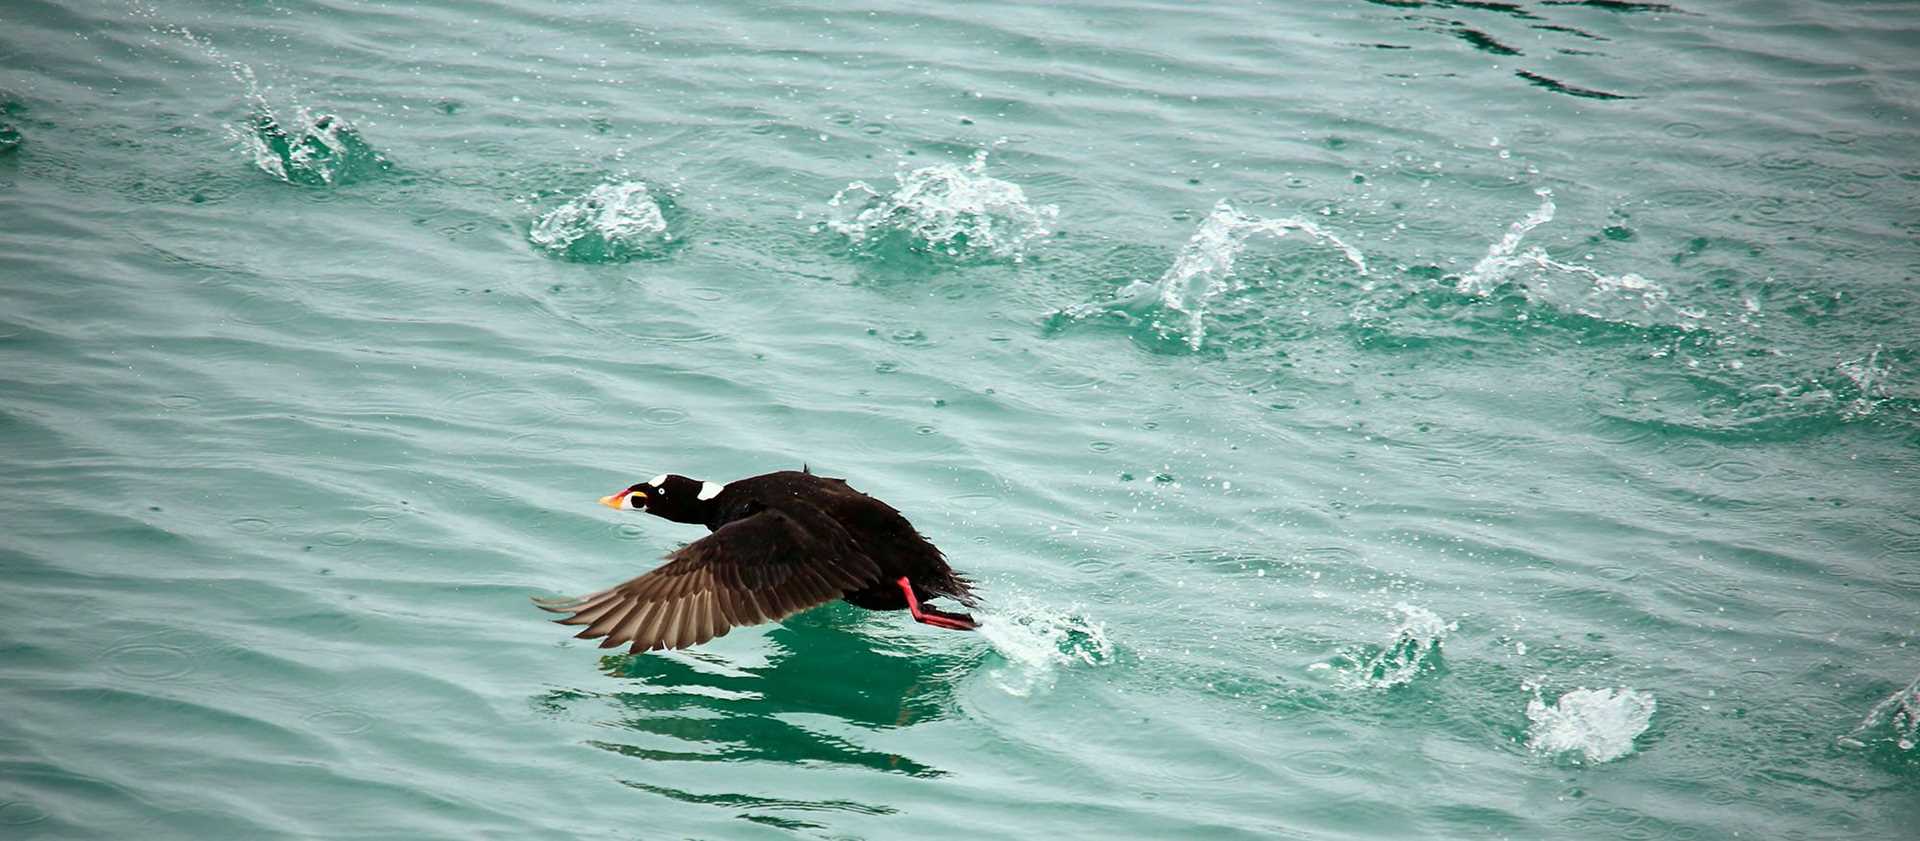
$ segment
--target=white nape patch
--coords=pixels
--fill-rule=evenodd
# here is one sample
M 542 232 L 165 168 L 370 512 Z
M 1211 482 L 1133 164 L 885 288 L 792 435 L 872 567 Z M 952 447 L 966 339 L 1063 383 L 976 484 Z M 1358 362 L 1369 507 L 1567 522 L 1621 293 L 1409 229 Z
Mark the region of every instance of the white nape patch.
M 668 477 L 668 474 L 660 474 L 647 482 L 646 484 L 656 488 L 661 488 Z
M 710 481 L 703 482 L 702 488 L 696 499 L 703 501 L 710 500 L 722 492 L 724 485 Z

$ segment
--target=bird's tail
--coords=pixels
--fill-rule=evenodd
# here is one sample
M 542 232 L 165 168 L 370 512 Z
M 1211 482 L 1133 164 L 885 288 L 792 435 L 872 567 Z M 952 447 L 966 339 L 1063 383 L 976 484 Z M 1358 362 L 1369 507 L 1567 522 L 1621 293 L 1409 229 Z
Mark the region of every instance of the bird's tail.
M 970 608 L 979 608 L 979 601 L 972 589 L 973 582 L 961 574 L 949 571 L 943 579 L 931 584 L 928 589 L 940 596 L 951 598 Z

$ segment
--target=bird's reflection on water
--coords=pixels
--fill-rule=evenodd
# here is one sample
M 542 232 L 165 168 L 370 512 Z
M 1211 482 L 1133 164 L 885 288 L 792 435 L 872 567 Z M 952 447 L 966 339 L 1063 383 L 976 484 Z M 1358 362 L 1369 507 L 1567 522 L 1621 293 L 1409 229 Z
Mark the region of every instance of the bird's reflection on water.
M 925 778 L 941 776 L 946 772 L 899 753 L 867 748 L 846 737 L 844 727 L 830 733 L 798 723 L 816 715 L 873 733 L 943 719 L 954 710 L 953 688 L 984 654 L 979 648 L 941 652 L 857 633 L 852 609 L 834 606 L 791 617 L 766 635 L 765 665 L 735 666 L 697 649 L 677 657 L 651 653 L 604 657 L 601 671 L 632 686 L 613 692 L 555 690 L 541 700 L 548 706 L 565 709 L 586 701 L 611 704 L 616 717 L 605 722 L 614 731 L 588 744 L 623 755 L 658 762 L 768 762 L 790 767 L 833 765 Z M 739 817 L 776 826 L 801 829 L 811 825 L 768 816 L 755 810 L 831 810 L 876 815 L 892 814 L 891 808 L 842 800 L 806 801 L 732 793 L 698 794 L 658 785 L 659 774 L 649 774 L 650 781 L 620 780 L 633 788 L 680 800 L 745 810 Z M 640 745 L 619 736 L 622 732 L 643 734 Z M 705 669 L 683 657 L 714 664 L 725 671 Z M 660 747 L 660 736 L 672 741 L 675 747 Z
M 840 811 L 871 815 L 895 815 L 898 810 L 885 806 L 869 805 L 847 800 L 826 800 L 810 801 L 726 793 L 716 794 L 700 794 L 629 780 L 621 780 L 623 784 L 636 789 L 686 802 L 743 810 L 737 817 L 753 822 L 794 830 L 827 828 L 820 824 L 769 813 L 774 812 L 795 812 Z
M 1518 3 L 1495 0 L 1366 0 L 1370 4 L 1394 9 L 1399 22 L 1415 31 L 1453 37 L 1484 53 L 1514 61 L 1541 62 L 1507 71 L 1527 83 L 1556 93 L 1587 99 L 1630 99 L 1638 97 L 1572 84 L 1544 74 L 1549 66 L 1539 60 L 1559 56 L 1590 57 L 1603 63 L 1610 55 L 1597 47 L 1612 39 L 1569 23 L 1592 19 L 1592 15 L 1569 10 L 1562 7 L 1585 7 L 1585 12 L 1599 11 L 1616 14 L 1683 15 L 1687 12 L 1667 4 L 1632 2 L 1625 0 L 1550 0 L 1541 7 L 1529 8 Z M 1414 44 L 1371 43 L 1359 45 L 1371 48 L 1412 49 Z

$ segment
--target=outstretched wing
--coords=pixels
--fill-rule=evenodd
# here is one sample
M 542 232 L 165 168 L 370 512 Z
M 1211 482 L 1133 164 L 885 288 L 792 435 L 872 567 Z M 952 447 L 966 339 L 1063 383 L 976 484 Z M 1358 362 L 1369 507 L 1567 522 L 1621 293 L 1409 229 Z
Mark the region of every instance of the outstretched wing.
M 632 643 L 632 651 L 684 648 L 726 634 L 733 627 L 771 621 L 840 598 L 847 591 L 868 588 L 882 577 L 874 560 L 859 551 L 841 526 L 817 511 L 767 509 L 728 524 L 669 555 L 666 564 L 618 586 L 578 598 L 534 601 L 544 610 L 572 614 L 558 623 L 588 626 L 577 638 L 605 637 L 602 649 Z

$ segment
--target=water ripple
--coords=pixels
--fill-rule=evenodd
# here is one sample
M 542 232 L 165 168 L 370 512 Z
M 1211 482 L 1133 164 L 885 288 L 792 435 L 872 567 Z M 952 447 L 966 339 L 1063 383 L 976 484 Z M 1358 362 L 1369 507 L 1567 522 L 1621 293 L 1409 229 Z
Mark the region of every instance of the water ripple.
M 118 645 L 102 653 L 102 657 L 113 672 L 129 679 L 165 682 L 179 680 L 192 673 L 196 667 L 194 655 L 182 648 L 159 642 L 132 642 Z
M 46 810 L 31 801 L 21 800 L 0 801 L 0 825 L 19 826 L 27 826 L 47 820 L 51 816 Z

